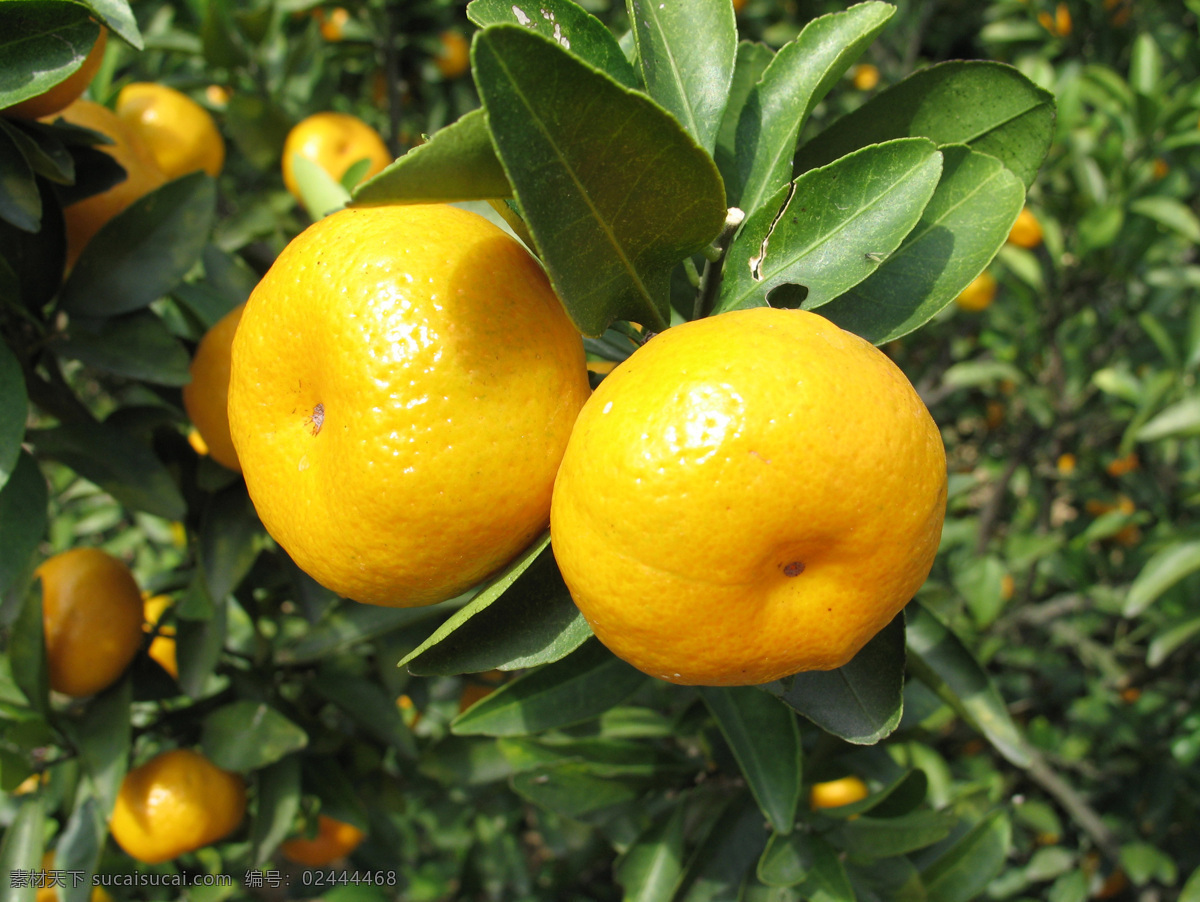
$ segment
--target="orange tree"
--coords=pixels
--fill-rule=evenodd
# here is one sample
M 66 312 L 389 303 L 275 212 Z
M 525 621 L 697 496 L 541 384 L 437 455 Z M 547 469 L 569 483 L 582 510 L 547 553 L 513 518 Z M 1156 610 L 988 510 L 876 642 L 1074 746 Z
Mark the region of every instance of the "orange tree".
M 317 167 L 298 166 L 301 196 L 313 217 L 339 206 L 482 200 L 537 254 L 600 373 L 635 353 L 651 332 L 752 307 L 804 308 L 893 351 L 915 375 L 934 374 L 954 457 L 967 412 L 949 388 L 990 393 L 1017 364 L 973 359 L 952 373 L 945 362 L 1002 342 L 1006 295 L 1036 307 L 1047 273 L 1005 250 L 1003 292 L 979 335 L 942 312 L 1002 246 L 1054 135 L 1054 97 L 1016 69 L 994 62 L 948 62 L 916 70 L 887 43 L 892 6 L 869 2 L 801 23 L 765 23 L 753 0 L 743 15 L 778 47 L 739 41 L 732 7 L 721 0 L 676 5 L 632 1 L 615 31 L 568 0 L 522 4 L 474 0 L 470 82 L 438 69 L 439 34 L 456 23 L 442 3 L 352 5 L 330 45 L 301 3 L 241 7 L 218 2 L 137 23 L 124 3 L 12 2 L 0 5 L 7 39 L 0 109 L 45 92 L 82 66 L 103 22 L 114 36 L 91 95 L 112 102 L 123 82 L 164 78 L 203 101 L 212 82 L 232 92 L 208 101 L 234 147 L 223 175 L 186 174 L 147 194 L 101 228 L 64 278 L 63 209 L 123 178 L 89 131 L 4 117 L 1 156 L 0 583 L 5 641 L 0 776 L 5 791 L 3 869 L 30 874 L 52 845 L 57 867 L 100 877 L 232 875 L 232 886 L 203 888 L 215 899 L 274 891 L 378 898 L 967 899 L 1060 876 L 1079 862 L 1036 855 L 1024 837 L 1064 831 L 1052 808 L 1010 804 L 1007 791 L 1030 776 L 1081 827 L 1082 839 L 1142 878 L 1167 881 L 1151 851 L 1118 849 L 1057 770 L 1052 728 L 1034 719 L 1021 730 L 976 657 L 997 658 L 1004 686 L 1026 696 L 1019 655 L 986 646 L 1006 565 L 1022 576 L 1021 597 L 1050 602 L 1068 574 L 1117 562 L 1094 549 L 1140 515 L 1113 504 L 1101 529 L 1038 544 L 1034 526 L 990 556 L 999 507 L 974 508 L 969 479 L 951 480 L 952 525 L 930 584 L 848 664 L 753 687 L 676 687 L 636 671 L 598 643 L 571 600 L 544 534 L 494 579 L 436 607 L 376 608 L 333 596 L 292 563 L 261 528 L 240 477 L 189 445 L 180 389 L 199 338 L 241 302 L 302 223 L 277 169 L 287 129 L 313 111 L 347 107 L 383 127 L 396 152 L 432 138 L 350 194 L 359 171 L 336 181 Z M 75 544 L 100 544 L 130 561 L 143 589 L 175 600 L 146 635 L 176 629 L 178 679 L 141 654 L 119 680 L 95 696 L 74 701 L 47 691 L 38 562 Z M 134 863 L 107 834 L 123 774 L 173 748 L 192 748 L 248 783 L 247 819 L 211 845 L 153 865 Z M 1168 530 L 1124 615 L 1151 617 L 1161 659 L 1196 635 L 1185 604 L 1195 545 Z M 1124 216 L 1187 232 L 1179 176 L 1099 195 L 1080 254 L 1114 248 Z M 1162 443 L 1163 466 L 1188 453 L 1195 407 L 1184 385 L 1163 375 L 1111 456 L 1122 460 L 1138 441 Z M 1089 102 L 1153 136 L 1177 128 L 1189 103 L 1154 109 L 1156 66 L 1143 40 L 1129 94 L 1095 70 Z M 322 816 L 362 831 L 337 889 L 340 872 L 291 871 L 277 850 L 291 837 L 317 837 Z M 846 806 L 808 810 L 810 787 L 851 774 L 864 781 L 869 795 Z M 1114 367 L 1085 395 L 1138 406 L 1143 373 Z M 841 81 L 880 35 L 882 83 L 868 98 Z M 990 754 L 948 762 L 933 746 L 947 729 L 967 730 Z M 461 713 L 457 702 L 471 675 L 498 669 L 515 677 Z M 1097 186 L 1086 154 L 1053 158 L 1052 176 Z M 1187 285 L 1147 271 L 1143 280 L 1168 314 Z M 1079 213 L 1037 198 L 1053 244 Z M 1029 9 L 1025 41 L 1071 40 L 1055 17 L 1051 34 Z M 1189 365 L 1161 328 L 1143 327 L 1168 364 Z M 1023 456 L 991 449 L 1017 473 L 1057 480 Z M 1044 404 L 1069 398 L 1024 391 L 1020 401 L 1045 428 Z M 1070 454 L 1107 466 L 1107 449 L 1085 442 Z M 1060 91 L 1077 83 L 1044 77 L 1035 55 L 1021 69 Z M 110 879 L 116 898 L 143 898 L 146 891 Z M 1132 468 L 1087 479 L 1142 479 Z

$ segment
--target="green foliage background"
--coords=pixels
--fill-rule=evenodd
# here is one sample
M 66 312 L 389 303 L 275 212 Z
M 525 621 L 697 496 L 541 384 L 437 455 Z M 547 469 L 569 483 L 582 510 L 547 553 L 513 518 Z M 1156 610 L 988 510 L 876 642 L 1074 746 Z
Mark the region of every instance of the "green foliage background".
M 549 3 L 573 37 L 571 53 L 508 22 L 511 3 L 351 3 L 342 41 L 325 41 L 307 0 L 61 3 L 0 3 L 0 99 L 39 92 L 81 59 L 99 16 L 116 34 L 90 95 L 108 103 L 129 80 L 164 81 L 211 107 L 231 149 L 222 177 L 184 176 L 104 230 L 62 285 L 59 206 L 112 180 L 85 136 L 0 123 L 0 616 L 6 653 L 0 658 L 0 870 L 33 869 L 52 846 L 59 866 L 104 875 L 231 874 L 232 887 L 112 888 L 117 899 L 181 898 L 787 900 L 1200 899 L 1200 718 L 1198 572 L 1200 290 L 1200 82 L 1196 2 L 1070 2 L 898 2 L 896 6 L 750 0 L 738 15 L 739 48 L 723 3 L 696 3 L 684 19 L 649 4 Z M 737 690 L 676 688 L 636 673 L 588 637 L 543 540 L 482 591 L 428 609 L 378 610 L 335 598 L 296 569 L 261 530 L 238 477 L 190 450 L 178 389 L 199 336 L 246 296 L 288 239 L 352 191 L 313 171 L 305 179 L 305 210 L 282 189 L 278 165 L 288 127 L 321 108 L 353 112 L 379 128 L 402 161 L 353 193 L 355 201 L 510 199 L 474 208 L 511 222 L 539 252 L 597 363 L 624 359 L 638 341 L 627 320 L 659 325 L 763 302 L 809 306 L 881 344 L 912 378 L 942 429 L 951 463 L 950 508 L 939 559 L 914 604 L 845 669 Z M 142 653 L 122 682 L 82 703 L 47 696 L 42 671 L 37 562 L 77 544 L 99 545 L 129 561 L 146 591 L 171 594 L 181 665 L 177 683 Z M 195 747 L 251 781 L 250 816 L 230 840 L 154 868 L 135 864 L 106 836 L 105 817 L 124 769 L 178 744 Z M 622 273 L 594 236 L 562 235 L 563 192 L 536 176 L 554 156 L 527 124 L 542 115 L 543 135 L 579 134 L 556 175 L 592 190 L 600 219 L 633 202 L 638 226 L 620 234 L 636 271 Z M 360 880 L 331 886 L 278 857 L 280 840 L 313 827 L 318 811 L 361 826 L 369 836 L 344 866 Z M 667 50 L 691 52 L 744 108 L 767 110 L 786 93 L 789 115 L 772 118 L 717 117 L 703 85 L 681 88 L 654 66 Z M 871 796 L 845 809 L 810 811 L 811 784 L 853 773 L 869 782 Z M 475 31 L 474 74 L 448 78 L 436 65 L 442 31 Z M 986 265 L 1001 282 L 997 300 L 980 315 L 957 310 L 951 299 Z M 594 160 L 585 152 L 622 116 L 636 117 L 638 137 L 620 158 Z M 1032 251 L 1001 243 L 1023 202 L 1041 221 L 1046 241 Z M 778 215 L 820 203 L 839 229 L 834 259 L 812 253 L 834 232 Z M 597 100 L 587 116 L 534 95 L 550 80 Z M 744 275 L 768 231 L 785 260 L 761 280 Z M 40 18 L 75 42 L 18 43 L 18 23 Z M 504 672 L 502 688 L 460 713 L 462 690 Z M 637 162 L 666 146 L 671 160 L 647 192 Z M 956 249 L 929 280 L 937 226 L 955 234 Z M 879 87 L 857 91 L 853 66 L 877 66 Z M 721 230 L 727 204 L 745 205 L 741 230 Z M 875 204 L 888 216 L 863 226 L 853 214 Z M 0 885 L 0 898 L 32 898 L 32 890 Z M 230 88 L 227 103 L 207 99 L 210 83 Z M 34 793 L 14 793 L 31 775 L 46 776 Z

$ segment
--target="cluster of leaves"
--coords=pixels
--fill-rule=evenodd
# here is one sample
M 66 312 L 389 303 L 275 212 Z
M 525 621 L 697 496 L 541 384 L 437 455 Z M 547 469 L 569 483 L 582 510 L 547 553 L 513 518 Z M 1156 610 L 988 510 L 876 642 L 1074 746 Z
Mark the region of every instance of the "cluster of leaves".
M 1118 850 L 1056 815 L 1042 791 L 1077 821 L 1092 812 L 1054 768 L 1101 783 L 1114 772 L 1180 776 L 1156 787 L 1161 805 L 1184 805 L 1189 746 L 1173 732 L 1192 687 L 1176 654 L 1173 689 L 1142 693 L 1136 718 L 1114 731 L 1110 693 L 1139 684 L 1122 665 L 1158 639 L 1155 668 L 1196 636 L 1188 610 L 1196 545 L 1175 523 L 1191 487 L 1169 499 L 1157 486 L 1195 479 L 1194 402 L 1185 386 L 1196 354 L 1166 327 L 1197 280 L 1177 262 L 1195 178 L 1185 126 L 1195 94 L 1164 91 L 1178 77 L 1178 48 L 1144 41 L 1128 81 L 1108 66 L 1052 65 L 1063 36 L 1021 33 L 987 49 L 1022 66 L 953 61 L 908 74 L 930 22 L 872 1 L 791 27 L 772 4 L 751 0 L 754 32 L 788 38 L 779 50 L 739 40 L 727 3 L 628 3 L 616 33 L 567 0 L 472 2 L 474 85 L 441 81 L 429 68 L 435 32 L 454 20 L 448 3 L 352 4 L 344 41 L 325 42 L 307 3 L 159 5 L 135 24 L 123 2 L 3 4 L 0 14 L 36 7 L 51 26 L 34 56 L 49 59 L 59 31 L 79 36 L 46 77 L 0 95 L 0 106 L 37 93 L 82 60 L 95 15 L 129 43 L 112 50 L 92 93 L 105 100 L 124 79 L 151 75 L 192 91 L 215 81 L 234 91 L 218 117 L 236 150 L 219 185 L 199 174 L 166 185 L 103 228 L 63 284 L 60 207 L 119 178 L 78 130 L 3 122 L 0 256 L 0 588 L 6 652 L 0 672 L 0 787 L 41 775 L 37 791 L 3 804 L 5 868 L 35 868 L 48 838 L 62 868 L 126 875 L 136 868 L 105 836 L 104 819 L 124 769 L 161 748 L 189 744 L 252 781 L 250 818 L 228 843 L 143 871 L 233 874 L 235 886 L 189 889 L 188 896 L 230 897 L 247 871 L 283 867 L 276 846 L 321 811 L 367 830 L 353 866 L 398 873 L 398 887 L 340 886 L 329 898 L 942 899 L 1016 896 L 1049 879 L 1062 900 L 1088 890 L 1089 848 L 1121 857 L 1131 877 L 1163 880 L 1164 856 L 1138 834 L 1134 799 L 1091 799 L 1122 815 Z M 277 164 L 286 128 L 308 111 L 340 107 L 383 125 L 401 151 L 426 129 L 433 138 L 354 193 L 355 204 L 484 199 L 540 256 L 595 359 L 620 361 L 637 347 L 630 319 L 651 327 L 764 303 L 815 309 L 876 342 L 893 342 L 933 319 L 919 341 L 889 346 L 926 387 L 958 469 L 944 555 L 924 596 L 841 672 L 802 675 L 758 690 L 672 688 L 632 670 L 597 644 L 572 604 L 543 538 L 486 588 L 437 608 L 372 609 L 329 596 L 264 536 L 239 479 L 189 448 L 177 389 L 187 378 L 188 346 L 238 302 L 303 220 L 279 185 Z M 133 558 L 144 588 L 174 595 L 180 678 L 176 682 L 143 654 L 123 680 L 98 698 L 68 704 L 45 693 L 35 561 L 83 539 Z M 1066 97 L 1046 187 L 1034 189 L 1050 238 L 1040 257 L 1002 251 L 1006 302 L 976 326 L 942 312 L 1001 246 L 1054 134 L 1052 90 Z M 1097 469 L 1136 447 L 1144 466 L 1125 477 L 1139 510 L 1058 523 L 1054 511 L 1113 478 Z M 804 802 L 811 783 L 852 772 L 869 780 L 871 796 L 845 809 L 813 813 Z M 865 51 L 897 82 L 868 99 L 838 87 Z M 979 432 L 972 412 L 1008 378 L 1016 389 L 1007 429 Z M 317 215 L 350 198 L 348 189 L 312 171 L 304 178 L 307 207 Z M 1157 562 L 1111 541 L 1131 518 L 1156 527 Z M 1122 331 L 1105 329 L 1090 292 L 1107 289 L 1109 310 L 1124 310 L 1130 284 L 1141 306 Z M 516 677 L 460 714 L 460 695 L 489 669 Z M 1169 155 L 1173 172 L 1155 181 L 1130 162 Z M 1077 764 L 1115 750 L 1113 769 L 1093 778 Z M 1018 727 L 1002 698 L 1040 701 Z M 1072 449 L 1081 463 L 1071 480 L 1058 475 L 1056 455 Z M 1083 694 L 1074 657 L 1103 672 Z M 1023 580 L 1009 609 L 999 585 L 1006 571 Z M 5 56 L 4 73 L 19 81 L 29 61 Z M 999 693 L 975 657 L 1004 673 Z M 1176 813 L 1158 808 L 1164 844 Z M 319 892 L 292 873 L 291 894 Z M 1022 805 L 1008 803 L 1015 784 L 1031 793 Z M 1057 664 L 1023 649 L 1056 648 Z
M 981 33 L 981 51 L 1010 60 L 1059 99 L 1057 137 L 1029 201 L 1045 232 L 1045 245 L 1031 250 L 1008 245 L 991 268 L 1002 284 L 998 299 L 982 317 L 959 315 L 931 325 L 928 344 L 891 347 L 920 385 L 945 433 L 953 471 L 951 509 L 939 562 L 922 598 L 986 661 L 1019 714 L 1025 733 L 1099 817 L 1062 821 L 1041 806 L 1046 799 L 1066 800 L 1062 786 L 1031 773 L 1013 788 L 1026 795 L 1015 840 L 1025 871 L 1015 867 L 992 887 L 997 898 L 1021 898 L 1049 880 L 1053 899 L 1084 899 L 1097 849 L 1116 864 L 1110 887 L 1125 882 L 1168 897 L 1193 898 L 1198 891 L 1196 850 L 1183 837 L 1195 830 L 1198 793 L 1195 664 L 1200 627 L 1195 606 L 1200 566 L 1194 517 L 1198 415 L 1195 397 L 1197 203 L 1200 199 L 1200 73 L 1193 50 L 1196 9 L 1186 14 L 1173 4 L 1149 4 L 1136 23 L 1120 15 L 1120 4 L 1070 6 L 1075 23 L 1070 35 L 1050 35 L 1032 19 L 1036 11 L 995 3 L 993 23 Z M 1007 768 L 971 760 L 971 772 L 992 775 Z M 1069 52 L 1082 45 L 1091 49 L 1086 64 Z

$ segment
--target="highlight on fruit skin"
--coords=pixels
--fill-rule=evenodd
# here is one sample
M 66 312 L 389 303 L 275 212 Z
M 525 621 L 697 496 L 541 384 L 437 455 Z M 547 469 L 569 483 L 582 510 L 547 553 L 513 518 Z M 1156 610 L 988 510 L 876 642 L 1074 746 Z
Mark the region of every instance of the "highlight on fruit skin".
M 954 299 L 959 308 L 969 312 L 981 312 L 991 305 L 997 293 L 997 283 L 995 278 L 988 270 L 981 273 Z
M 862 779 L 853 774 L 839 779 L 814 784 L 810 789 L 809 802 L 812 810 L 821 810 L 840 807 L 860 801 L 870 795 L 869 789 Z
M 26 119 L 39 119 L 61 111 L 79 98 L 91 83 L 103 60 L 107 44 L 108 28 L 100 26 L 98 37 L 78 69 L 65 79 L 41 94 L 16 103 L 0 111 L 0 115 Z

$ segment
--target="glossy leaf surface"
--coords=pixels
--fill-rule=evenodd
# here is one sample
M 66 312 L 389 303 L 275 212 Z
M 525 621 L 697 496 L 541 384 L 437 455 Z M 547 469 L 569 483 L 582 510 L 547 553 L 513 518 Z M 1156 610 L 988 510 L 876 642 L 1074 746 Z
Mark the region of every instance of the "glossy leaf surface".
M 477 34 L 472 51 L 476 81 L 489 119 L 493 141 L 552 282 L 576 326 L 586 335 L 599 335 L 613 319 L 630 319 L 662 330 L 668 323 L 669 273 L 682 258 L 703 248 L 718 234 L 725 217 L 724 191 L 714 164 L 673 119 L 645 97 L 581 63 L 557 44 L 520 26 L 493 26 Z M 581 99 L 575 103 L 561 103 L 564 91 Z

